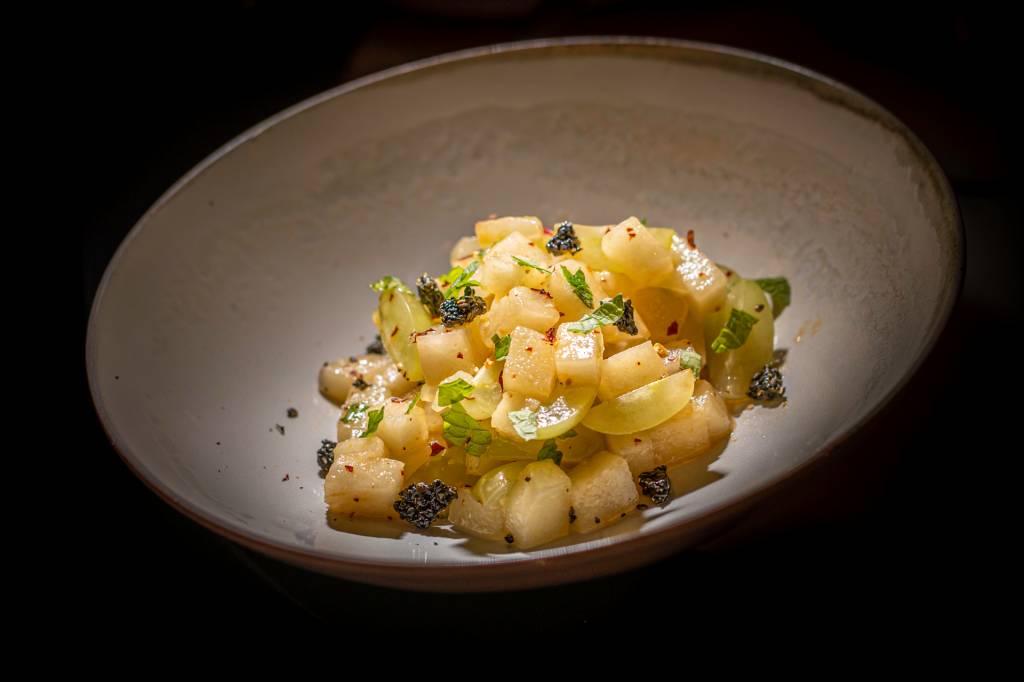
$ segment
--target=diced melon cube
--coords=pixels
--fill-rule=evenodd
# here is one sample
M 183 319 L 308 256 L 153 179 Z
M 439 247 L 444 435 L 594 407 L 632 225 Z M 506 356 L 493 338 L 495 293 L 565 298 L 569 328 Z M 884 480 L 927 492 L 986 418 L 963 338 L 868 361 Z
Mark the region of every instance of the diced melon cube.
M 574 224 L 574 230 L 580 242 L 582 250 L 573 255 L 573 258 L 588 265 L 592 271 L 609 271 L 613 266 L 601 249 L 602 238 L 605 233 L 611 229 L 613 225 L 592 226 L 588 225 Z
M 501 540 L 506 534 L 504 520 L 504 509 L 500 506 L 493 508 L 488 508 L 477 501 L 468 488 L 460 488 L 458 492 L 458 498 L 450 504 L 448 511 L 448 519 L 459 529 L 481 538 L 492 540 Z
M 727 285 L 727 278 L 717 265 L 698 248 L 690 246 L 687 240 L 676 236 L 673 240 L 673 250 L 680 259 L 679 264 L 656 285 L 677 290 L 687 297 L 689 305 L 689 314 L 702 321 L 715 307 L 722 305 L 726 297 Z
M 593 330 L 587 333 L 576 333 L 569 330 L 565 323 L 558 327 L 555 339 L 555 362 L 558 381 L 568 386 L 597 386 L 600 381 L 604 350 L 604 338 L 601 330 Z
M 341 406 L 341 410 L 337 424 L 337 442 L 343 442 L 354 436 L 361 435 L 367 426 L 368 412 L 381 408 L 390 395 L 386 386 L 377 384 L 372 384 L 364 389 L 351 391 L 346 400 Z
M 727 436 L 732 430 L 732 420 L 725 402 L 714 387 L 708 381 L 698 380 L 695 386 L 692 401 L 695 414 L 703 417 L 706 421 L 709 439 L 713 443 Z
M 453 267 L 457 265 L 463 267 L 465 267 L 476 253 L 482 248 L 476 236 L 466 236 L 459 239 L 453 247 L 450 253 L 450 262 Z
M 672 257 L 669 249 L 652 236 L 645 226 L 634 216 L 610 229 L 602 238 L 602 250 L 604 254 L 613 265 L 612 270 L 626 274 L 639 284 L 649 284 L 666 276 L 672 272 Z
M 470 330 L 464 327 L 440 331 L 436 330 L 416 337 L 415 344 L 419 352 L 419 356 L 425 379 L 428 384 L 436 385 L 459 370 L 475 373 L 478 367 L 482 365 L 483 359 L 478 353 L 477 348 L 470 336 Z
M 598 387 L 598 395 L 604 402 L 666 376 L 665 368 L 661 358 L 649 340 L 605 359 L 601 370 L 600 383 Z
M 557 438 L 556 443 L 559 450 L 563 455 L 562 464 L 569 465 L 578 462 L 595 453 L 606 448 L 605 436 L 590 429 L 582 424 L 577 424 L 572 430 L 576 435 L 566 437 L 562 436 Z
M 546 401 L 550 396 L 555 384 L 555 370 L 554 347 L 542 333 L 519 325 L 511 332 L 511 342 L 503 374 L 504 390 L 541 401 Z
M 416 404 L 409 411 L 409 401 L 393 398 L 384 404 L 384 415 L 376 434 L 385 444 L 391 457 L 406 463 L 405 476 L 409 476 L 429 459 L 431 451 L 427 418 L 422 407 Z
M 627 462 L 621 457 L 606 451 L 602 451 L 586 459 L 571 470 L 568 475 L 571 481 L 570 500 L 576 519 L 571 525 L 574 532 L 586 533 L 614 523 L 627 513 L 635 509 L 639 496 L 636 485 Z
M 544 288 L 549 278 L 549 273 L 519 264 L 512 257 L 516 257 L 536 264 L 545 268 L 550 266 L 551 256 L 541 248 L 543 242 L 539 239 L 531 240 L 519 233 L 514 232 L 496 244 L 484 255 L 482 264 L 475 277 L 486 289 L 497 297 L 504 296 L 511 288 L 522 285 L 531 288 Z
M 524 439 L 520 437 L 509 417 L 509 413 L 521 410 L 528 407 L 535 409 L 539 406 L 539 402 L 532 399 L 528 401 L 526 397 L 506 390 L 503 394 L 501 400 L 492 415 L 490 424 L 493 431 L 505 439 L 517 443 L 525 443 Z M 488 451 L 493 450 L 493 446 Z
M 650 332 L 650 338 L 655 341 L 664 342 L 676 341 L 683 337 L 688 307 L 687 299 L 681 292 L 658 287 L 647 287 L 636 291 L 631 299 L 637 312 L 641 314 Z
M 633 434 L 621 435 L 606 435 L 608 449 L 623 458 L 627 463 L 634 477 L 643 472 L 651 471 L 659 465 L 657 455 L 654 449 L 654 443 L 647 431 Z
M 538 218 L 531 216 L 524 216 L 520 217 L 503 217 L 495 219 L 490 219 L 476 222 L 475 227 L 476 238 L 480 246 L 488 247 L 515 233 L 538 240 L 542 239 L 544 235 L 542 222 Z
M 341 444 L 335 449 L 335 458 L 324 484 L 325 500 L 331 512 L 339 514 L 344 513 L 364 517 L 392 518 L 398 515 L 394 512 L 393 504 L 402 488 L 404 463 L 400 461 L 383 457 L 379 453 L 383 452 L 384 446 L 380 439 L 371 437 L 366 439 L 352 439 Z M 365 441 L 348 445 L 354 441 Z
M 511 535 L 515 545 L 523 549 L 534 547 L 568 535 L 571 482 L 567 474 L 550 459 L 530 463 L 524 468 L 505 498 L 505 526 Z
M 547 289 L 550 293 L 557 308 L 563 314 L 560 318 L 562 322 L 576 321 L 597 307 L 606 295 L 596 275 L 580 260 L 568 259 L 555 264 L 555 271 L 548 280 Z M 589 307 L 580 299 L 562 271 L 563 266 L 573 275 L 582 272 L 592 295 L 592 301 Z
M 512 288 L 507 295 L 497 300 L 486 316 L 487 331 L 503 337 L 517 326 L 522 326 L 544 333 L 558 324 L 560 318 L 559 313 L 550 295 L 526 287 L 518 286 Z
M 660 465 L 671 466 L 694 458 L 706 450 L 710 444 L 707 415 L 694 407 L 698 404 L 692 399 L 685 407 L 668 420 L 653 428 L 633 434 L 618 436 L 608 434 L 607 439 L 609 450 L 623 457 L 627 462 L 634 475 L 651 470 Z

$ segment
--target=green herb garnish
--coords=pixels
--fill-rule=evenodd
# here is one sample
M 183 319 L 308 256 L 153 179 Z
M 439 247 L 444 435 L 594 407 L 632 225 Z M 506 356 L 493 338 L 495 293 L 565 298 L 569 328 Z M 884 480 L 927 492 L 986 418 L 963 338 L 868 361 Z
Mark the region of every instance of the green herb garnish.
M 461 378 L 440 384 L 438 390 L 437 405 L 444 406 L 455 404 L 468 397 L 472 393 L 474 386 Z
M 527 441 L 536 439 L 536 435 L 538 426 L 537 419 L 537 413 L 527 407 L 521 410 L 509 412 L 508 417 L 518 435 Z
M 346 414 L 342 417 L 342 421 L 346 423 L 352 423 L 359 415 L 367 410 L 367 404 L 363 402 L 350 404 L 347 409 Z
M 501 360 L 506 358 L 510 349 L 511 335 L 508 335 L 501 337 L 496 334 L 491 339 L 495 346 L 495 360 Z
M 682 369 L 692 369 L 695 378 L 699 378 L 703 363 L 702 356 L 694 350 L 687 348 L 682 351 L 680 357 L 680 365 Z
M 587 333 L 602 326 L 615 324 L 623 316 L 625 305 L 621 292 L 612 299 L 605 299 L 597 309 L 586 315 L 578 321 L 567 324 L 568 330 L 575 333 Z
M 755 279 L 754 282 L 771 298 L 773 317 L 777 317 L 781 314 L 782 310 L 790 304 L 791 300 L 791 288 L 787 279 L 783 277 L 769 278 Z
M 368 417 L 367 427 L 365 431 L 361 434 L 360 438 L 367 438 L 375 432 L 383 419 L 384 413 L 384 409 L 383 407 L 377 410 L 370 411 L 367 413 Z
M 441 415 L 444 422 L 443 429 L 445 439 L 451 444 L 461 445 L 468 453 L 478 456 L 484 454 L 492 439 L 492 435 L 489 429 L 483 426 L 469 415 L 461 404 L 455 402 Z
M 470 279 L 480 266 L 480 261 L 474 260 L 465 268 L 457 266 L 439 279 L 442 284 L 451 284 L 445 293 L 445 298 L 448 299 L 455 297 L 462 289 L 472 286 L 479 286 L 481 282 Z
M 537 457 L 538 460 L 553 459 L 556 465 L 560 465 L 562 460 L 563 454 L 558 450 L 554 440 L 546 440 Z
M 420 398 L 420 394 L 418 392 L 414 397 L 409 406 L 406 410 L 405 414 L 408 415 L 417 404 Z
M 510 256 L 514 261 L 521 266 L 534 269 L 545 273 L 550 274 L 551 270 L 529 260 L 517 257 L 518 256 Z
M 593 308 L 593 295 L 591 290 L 588 285 L 582 268 L 573 275 L 566 266 L 562 265 L 561 268 L 562 273 L 566 280 L 572 288 L 576 296 L 589 308 Z
M 711 348 L 716 354 L 741 347 L 746 341 L 754 324 L 758 323 L 758 318 L 734 307 L 726 324 L 712 343 Z
M 573 429 L 570 429 L 556 438 L 562 439 L 566 439 L 577 436 L 578 432 Z

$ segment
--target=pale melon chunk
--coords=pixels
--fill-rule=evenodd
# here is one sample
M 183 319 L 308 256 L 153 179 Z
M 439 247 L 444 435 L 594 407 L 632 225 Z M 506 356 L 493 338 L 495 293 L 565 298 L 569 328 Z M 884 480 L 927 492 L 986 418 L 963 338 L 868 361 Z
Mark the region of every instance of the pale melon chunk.
M 706 421 L 710 443 L 714 443 L 730 434 L 733 427 L 732 418 L 724 401 L 714 387 L 708 381 L 700 380 L 696 382 L 692 401 L 695 415 L 702 416 Z
M 683 338 L 688 308 L 688 300 L 681 292 L 659 287 L 646 287 L 635 292 L 632 299 L 636 311 L 641 314 L 653 340 L 661 342 L 671 342 Z
M 638 491 L 628 464 L 623 458 L 607 451 L 597 453 L 578 464 L 568 474 L 571 481 L 570 500 L 575 516 L 571 526 L 575 532 L 586 533 L 612 524 L 634 509 L 639 500 Z
M 533 263 L 544 268 L 550 267 L 551 256 L 543 249 L 542 239 L 530 240 L 518 232 L 514 232 L 496 244 L 484 255 L 482 264 L 475 277 L 486 289 L 497 297 L 503 296 L 515 286 L 525 286 L 529 288 L 543 288 L 550 276 L 550 272 L 525 266 L 515 260 L 517 258 Z
M 512 538 L 513 543 L 519 548 L 528 549 L 568 535 L 571 481 L 566 473 L 550 459 L 528 464 L 520 473 L 516 482 L 506 495 L 504 508 L 505 514 L 505 526 Z
M 458 498 L 450 504 L 448 511 L 448 518 L 453 524 L 457 528 L 480 538 L 491 540 L 501 540 L 506 534 L 504 516 L 504 510 L 501 505 L 491 508 L 486 507 L 477 500 L 468 488 L 459 488 L 458 493 Z
M 605 359 L 601 369 L 598 395 L 602 401 L 606 401 L 662 378 L 666 374 L 664 364 L 661 358 L 650 341 L 646 341 Z
M 727 277 L 697 246 L 690 246 L 687 239 L 674 236 L 672 240 L 672 248 L 679 260 L 679 264 L 663 278 L 657 282 L 657 286 L 669 288 L 679 291 L 687 297 L 690 314 L 701 320 L 724 302 L 727 289 Z
M 544 334 L 526 327 L 518 326 L 511 332 L 511 342 L 503 374 L 504 390 L 541 401 L 545 401 L 550 397 L 555 381 L 555 369 L 554 346 L 549 342 Z
M 501 336 L 507 335 L 518 325 L 543 333 L 556 326 L 560 320 L 559 311 L 550 295 L 539 290 L 518 286 L 512 288 L 507 295 L 497 300 L 486 315 L 487 332 Z
M 579 240 L 582 250 L 573 255 L 574 259 L 584 263 L 593 271 L 606 271 L 611 270 L 613 266 L 611 262 L 604 254 L 601 247 L 603 235 L 613 227 L 613 225 L 592 226 L 588 225 L 574 224 L 574 230 Z
M 323 364 L 319 372 L 319 385 L 322 394 L 334 402 L 340 404 L 346 400 L 352 388 L 352 384 L 359 378 L 368 384 L 373 384 L 385 386 L 391 395 L 403 395 L 413 389 L 415 384 L 406 379 L 389 356 L 369 354 L 355 358 L 343 358 Z
M 465 267 L 482 247 L 476 236 L 466 236 L 459 239 L 453 247 L 450 253 L 450 262 L 453 267 L 458 266 Z
M 427 419 L 423 408 L 418 404 L 409 409 L 411 402 L 394 398 L 385 403 L 383 419 L 380 423 L 376 434 L 385 444 L 391 457 L 405 463 L 405 476 L 412 474 L 430 458 L 429 431 Z
M 416 337 L 415 346 L 419 351 L 419 357 L 426 383 L 435 386 L 460 370 L 474 374 L 483 363 L 483 359 L 478 353 L 477 348 L 470 336 L 470 330 L 464 327 L 439 331 L 435 330 Z
M 602 332 L 596 329 L 582 334 L 570 331 L 565 323 L 557 328 L 555 340 L 555 362 L 558 381 L 569 386 L 597 386 L 600 382 L 604 350 L 604 338 Z
M 637 218 L 631 217 L 609 230 L 602 238 L 602 251 L 612 264 L 612 270 L 626 274 L 633 280 L 642 285 L 654 282 L 670 274 L 674 268 L 670 250 L 657 240 Z
M 372 437 L 365 439 L 352 439 L 341 444 L 335 449 L 335 458 L 324 484 L 325 501 L 332 513 L 343 513 L 362 517 L 395 518 L 393 503 L 402 489 L 405 464 L 398 460 L 383 457 L 384 445 L 380 439 Z
M 480 246 L 487 247 L 497 243 L 511 234 L 515 233 L 540 241 L 544 236 L 542 223 L 538 217 L 526 216 L 517 217 L 509 216 L 494 219 L 490 219 L 476 222 L 475 227 L 476 239 Z

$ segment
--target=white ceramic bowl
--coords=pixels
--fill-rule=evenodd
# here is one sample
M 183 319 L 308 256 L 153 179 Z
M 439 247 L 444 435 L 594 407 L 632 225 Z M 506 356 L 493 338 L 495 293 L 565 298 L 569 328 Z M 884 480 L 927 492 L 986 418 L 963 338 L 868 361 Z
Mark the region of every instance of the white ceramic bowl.
M 640 39 L 575 39 L 499 46 L 430 59 L 355 81 L 300 104 L 240 136 L 200 164 L 165 194 L 132 230 L 109 265 L 92 307 L 86 353 L 93 399 L 114 446 L 131 468 L 165 500 L 200 523 L 251 548 L 307 568 L 360 581 L 419 589 L 486 590 L 555 583 L 621 570 L 667 555 L 713 532 L 794 472 L 826 453 L 878 410 L 908 378 L 934 344 L 959 290 L 963 243 L 954 199 L 940 168 L 919 141 L 893 115 L 849 88 L 796 66 L 737 50 L 671 41 Z M 314 454 L 322 437 L 331 438 L 339 411 L 316 394 L 316 372 L 322 361 L 361 351 L 373 334 L 369 316 L 376 302 L 366 284 L 389 272 L 406 278 L 444 270 L 449 247 L 491 212 L 604 224 L 638 214 L 657 224 L 695 230 L 702 249 L 748 275 L 789 277 L 794 301 L 777 322 L 777 345 L 791 348 L 785 374 L 789 399 L 786 408 L 745 412 L 724 452 L 676 474 L 677 498 L 599 532 L 524 553 L 464 538 L 443 525 L 421 534 L 394 524 L 353 523 L 346 533 L 328 528 Z

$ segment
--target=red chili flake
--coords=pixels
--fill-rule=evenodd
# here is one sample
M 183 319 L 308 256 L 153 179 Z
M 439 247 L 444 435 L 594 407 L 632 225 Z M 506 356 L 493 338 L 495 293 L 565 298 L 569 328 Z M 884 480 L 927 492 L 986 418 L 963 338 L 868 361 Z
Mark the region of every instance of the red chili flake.
M 535 246 L 535 243 L 533 241 L 529 241 L 528 243 L 531 247 Z
M 564 317 L 565 315 L 565 313 L 561 312 L 559 312 L 559 317 Z
M 503 390 L 503 369 L 499 374 L 498 380 L 500 388 Z
M 687 242 L 690 248 L 696 249 L 695 238 L 695 234 L 693 229 L 687 231 Z
M 552 230 L 547 227 L 543 227 L 543 233 L 547 235 L 552 235 L 554 234 L 553 230 Z
M 642 439 L 638 438 L 634 438 L 634 443 L 636 444 L 640 444 L 642 441 Z
M 394 300 L 394 294 L 392 291 L 389 295 L 389 302 Z
M 445 451 L 446 450 L 446 446 L 435 440 L 430 442 L 431 452 L 431 456 L 435 456 Z
M 549 343 L 553 343 L 555 338 L 556 330 L 553 326 L 545 332 L 545 337 Z
M 345 470 L 349 472 L 354 472 L 354 468 L 350 465 L 344 465 Z
M 727 269 L 725 273 L 727 277 L 730 277 L 734 275 L 733 271 Z
M 570 386 L 572 383 L 572 379 L 571 377 L 567 377 L 565 382 L 566 386 Z
M 395 397 L 391 397 L 393 398 L 390 398 L 390 401 L 394 403 L 399 403 L 406 402 L 401 398 Z
M 462 352 L 458 352 L 457 354 L 457 358 L 459 359 L 463 359 L 464 357 L 463 353 Z
M 397 334 L 399 330 L 397 325 L 396 325 L 390 335 L 392 338 Z
M 529 346 L 525 348 L 526 352 L 532 352 L 533 350 L 532 346 Z
M 531 288 L 531 290 L 545 296 L 550 299 L 554 297 L 553 296 L 543 288 L 537 289 L 539 288 Z
M 284 477 L 282 478 L 282 482 L 288 481 L 290 477 L 289 474 L 286 473 Z
M 678 322 L 674 319 L 670 324 L 667 329 L 666 335 L 671 336 L 675 336 L 678 332 Z
M 762 312 L 764 308 L 764 305 L 762 304 L 757 304 L 759 305 L 755 306 L 755 311 L 758 312 Z
M 608 234 L 611 230 L 610 226 L 609 228 L 606 228 L 603 234 Z
M 702 271 L 698 273 L 698 277 L 702 279 L 707 278 L 707 274 L 704 272 Z

